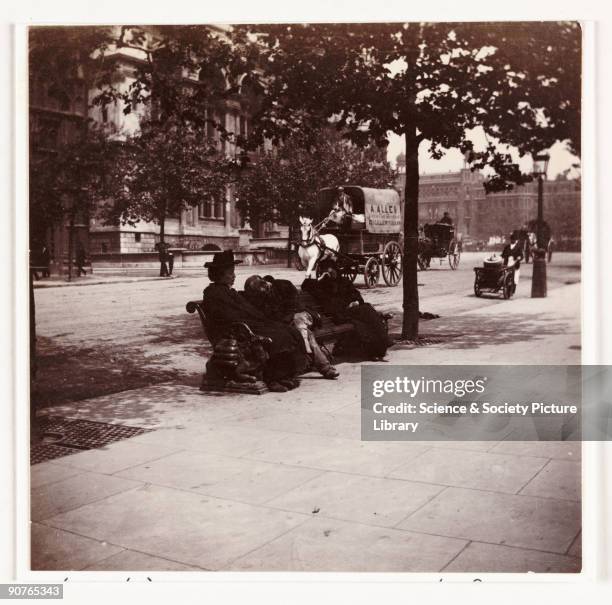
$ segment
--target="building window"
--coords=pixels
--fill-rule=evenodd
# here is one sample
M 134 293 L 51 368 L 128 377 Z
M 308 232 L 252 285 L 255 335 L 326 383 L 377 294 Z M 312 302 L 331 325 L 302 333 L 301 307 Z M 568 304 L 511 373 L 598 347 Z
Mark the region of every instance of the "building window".
M 140 243 L 141 241 L 141 233 L 135 233 L 135 241 L 136 243 Z
M 209 200 L 198 205 L 199 211 L 199 219 L 209 219 L 224 220 L 224 202 L 222 201 Z

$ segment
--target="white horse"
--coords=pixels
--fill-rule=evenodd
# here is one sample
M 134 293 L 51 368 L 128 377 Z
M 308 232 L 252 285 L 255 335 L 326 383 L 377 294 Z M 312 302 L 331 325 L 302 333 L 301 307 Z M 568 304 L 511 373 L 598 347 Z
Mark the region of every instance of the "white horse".
M 306 268 L 306 278 L 314 277 L 315 268 L 318 262 L 326 258 L 333 257 L 335 253 L 339 251 L 339 240 L 332 234 L 319 235 L 314 226 L 312 218 L 300 217 L 300 224 L 301 236 L 298 253 L 302 263 Z

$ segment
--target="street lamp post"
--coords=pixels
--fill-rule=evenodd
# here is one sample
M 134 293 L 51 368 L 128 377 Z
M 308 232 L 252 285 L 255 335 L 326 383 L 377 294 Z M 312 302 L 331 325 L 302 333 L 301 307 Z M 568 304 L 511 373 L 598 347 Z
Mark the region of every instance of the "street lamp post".
M 543 182 L 547 171 L 549 159 L 549 154 L 537 154 L 534 158 L 534 166 L 533 170 L 538 180 L 538 208 L 536 232 L 537 240 L 537 248 L 534 254 L 531 298 L 547 297 L 546 254 L 543 231 L 544 220 L 543 217 Z

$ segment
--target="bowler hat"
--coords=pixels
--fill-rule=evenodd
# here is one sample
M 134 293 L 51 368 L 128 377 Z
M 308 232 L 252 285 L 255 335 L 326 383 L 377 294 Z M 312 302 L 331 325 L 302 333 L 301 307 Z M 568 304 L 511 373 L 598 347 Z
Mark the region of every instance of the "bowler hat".
M 232 250 L 227 250 L 214 254 L 212 262 L 206 262 L 203 267 L 210 268 L 222 268 L 237 265 L 243 262 L 240 260 L 234 260 L 234 255 Z

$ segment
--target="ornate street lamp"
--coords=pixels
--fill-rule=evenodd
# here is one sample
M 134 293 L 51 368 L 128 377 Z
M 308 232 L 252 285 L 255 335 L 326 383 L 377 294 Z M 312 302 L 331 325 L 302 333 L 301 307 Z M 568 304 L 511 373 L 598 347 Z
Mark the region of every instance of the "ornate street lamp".
M 543 197 L 543 182 L 546 175 L 550 156 L 545 153 L 541 153 L 534 156 L 533 165 L 533 172 L 538 181 L 538 209 L 536 230 L 537 242 L 537 248 L 534 254 L 531 297 L 547 297 L 546 252 L 544 238 Z

